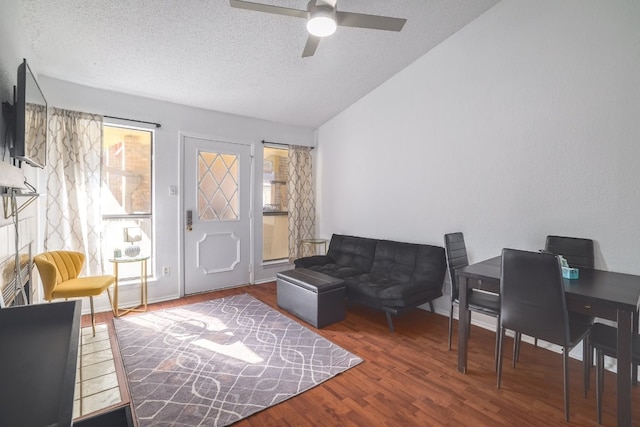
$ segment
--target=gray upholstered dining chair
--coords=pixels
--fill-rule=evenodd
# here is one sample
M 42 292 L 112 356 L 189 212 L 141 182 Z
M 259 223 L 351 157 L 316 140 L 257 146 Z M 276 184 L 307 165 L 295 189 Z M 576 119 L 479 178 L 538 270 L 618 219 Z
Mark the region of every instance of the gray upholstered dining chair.
M 563 256 L 567 261 L 570 267 L 594 269 L 594 243 L 592 239 L 581 238 L 560 236 L 552 235 L 548 235 L 546 239 L 545 250 L 554 254 Z
M 596 353 L 596 390 L 597 420 L 600 425 L 602 421 L 602 393 L 604 386 L 604 355 L 617 359 L 617 329 L 618 328 L 600 323 L 595 323 L 592 327 L 589 340 L 591 349 L 595 349 Z M 634 334 L 632 341 L 632 363 L 636 365 L 640 365 L 640 335 Z
M 501 387 L 504 332 L 510 330 L 544 340 L 562 347 L 563 353 L 565 419 L 569 422 L 569 351 L 582 341 L 584 355 L 589 351 L 589 334 L 591 325 L 580 322 L 574 322 L 567 308 L 560 262 L 556 256 L 548 253 L 532 252 L 510 249 L 503 249 L 500 287 L 501 303 L 501 327 L 499 335 L 498 353 L 497 388 Z M 583 377 L 586 385 L 586 378 L 589 365 L 583 362 Z M 514 351 L 514 368 L 516 356 Z
M 448 349 L 451 350 L 453 318 L 453 313 L 454 305 L 459 305 L 459 287 L 456 275 L 455 270 L 469 265 L 467 253 L 463 233 L 459 232 L 444 234 L 446 259 L 451 283 L 449 319 L 448 344 Z M 471 313 L 473 311 L 491 316 L 497 318 L 496 327 L 495 366 L 497 370 L 498 356 L 498 334 L 500 326 L 500 296 L 494 293 L 473 289 L 468 293 L 468 303 L 470 314 L 468 317 L 470 323 L 466 325 L 468 331 L 470 329 Z
M 545 245 L 545 250 L 556 255 L 562 255 L 567 261 L 570 267 L 579 268 L 594 268 L 594 242 L 592 239 L 572 237 L 552 235 L 547 235 Z M 575 317 L 576 320 L 582 319 L 585 324 L 594 324 L 594 317 L 583 314 Z M 589 386 L 589 378 L 587 377 L 587 389 Z M 534 345 L 537 346 L 537 337 L 534 341 Z M 591 366 L 590 354 L 589 356 L 589 366 Z M 585 398 L 586 396 L 586 388 L 585 390 Z

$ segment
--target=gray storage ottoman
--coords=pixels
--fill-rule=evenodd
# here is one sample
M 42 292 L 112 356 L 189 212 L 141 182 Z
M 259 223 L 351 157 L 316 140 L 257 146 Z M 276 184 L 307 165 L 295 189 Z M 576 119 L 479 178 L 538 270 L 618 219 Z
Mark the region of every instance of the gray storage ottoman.
M 345 288 L 343 280 L 332 277 L 322 273 L 302 268 L 277 273 L 277 304 L 281 308 L 318 328 L 343 320 L 345 316 Z

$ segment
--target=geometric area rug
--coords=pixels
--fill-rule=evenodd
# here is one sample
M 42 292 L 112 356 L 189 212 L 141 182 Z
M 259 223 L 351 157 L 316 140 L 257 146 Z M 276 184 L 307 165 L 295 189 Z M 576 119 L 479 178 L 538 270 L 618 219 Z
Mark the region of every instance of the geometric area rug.
M 225 426 L 303 392 L 362 362 L 359 358 L 247 294 L 242 294 L 113 320 L 134 409 L 140 427 L 155 426 Z

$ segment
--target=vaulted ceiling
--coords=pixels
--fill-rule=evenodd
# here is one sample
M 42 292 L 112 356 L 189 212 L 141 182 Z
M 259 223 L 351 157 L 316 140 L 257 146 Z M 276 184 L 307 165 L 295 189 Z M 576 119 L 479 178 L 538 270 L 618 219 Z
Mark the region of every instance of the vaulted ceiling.
M 27 59 L 37 74 L 90 86 L 207 109 L 237 114 L 293 125 L 316 128 L 349 106 L 496 4 L 500 0 L 338 0 L 338 10 L 404 18 L 408 21 L 400 33 L 340 26 L 334 35 L 322 40 L 314 56 L 301 58 L 307 37 L 304 19 L 232 8 L 227 0 L 18 0 L 26 31 L 27 44 L 35 57 Z M 308 0 L 250 0 L 254 2 L 305 10 Z

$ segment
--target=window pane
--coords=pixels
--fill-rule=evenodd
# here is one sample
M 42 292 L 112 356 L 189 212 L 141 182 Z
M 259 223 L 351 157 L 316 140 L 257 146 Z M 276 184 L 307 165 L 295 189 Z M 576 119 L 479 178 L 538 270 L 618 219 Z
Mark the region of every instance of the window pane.
M 198 166 L 198 218 L 203 221 L 220 220 L 237 220 L 239 204 L 238 196 L 238 156 L 234 155 L 208 152 L 201 151 L 199 155 Z
M 153 228 L 152 215 L 152 161 L 153 131 L 142 129 L 136 129 L 104 124 L 103 130 L 101 199 L 103 216 L 102 243 L 104 262 L 107 273 L 113 266 L 108 260 L 113 258 L 116 248 L 124 257 L 127 246 L 136 245 L 141 248 L 140 254 L 151 256 L 153 248 L 152 232 Z M 119 270 L 119 279 L 139 278 L 140 272 L 139 263 L 121 263 Z M 130 227 L 141 227 L 142 240 L 134 243 L 125 242 L 124 229 Z M 154 261 L 152 256 L 148 272 L 154 272 Z
M 150 214 L 152 205 L 151 190 L 151 163 L 152 131 L 111 126 L 104 126 L 102 177 L 103 181 L 102 192 L 102 210 L 104 215 L 141 214 Z
M 263 262 L 288 258 L 288 194 L 287 190 L 288 168 L 288 150 L 265 147 L 264 152 L 263 179 Z

